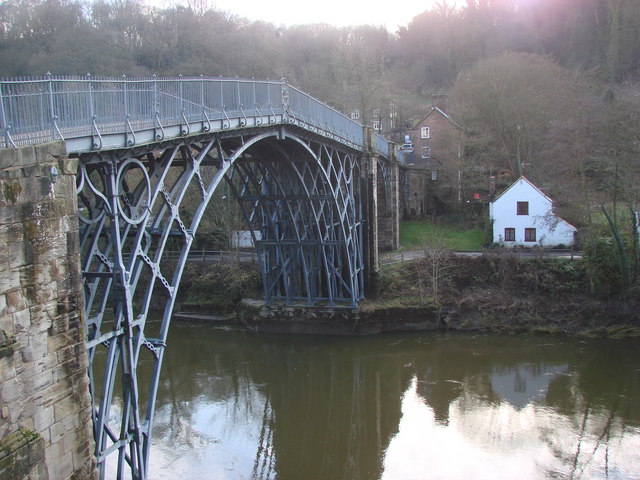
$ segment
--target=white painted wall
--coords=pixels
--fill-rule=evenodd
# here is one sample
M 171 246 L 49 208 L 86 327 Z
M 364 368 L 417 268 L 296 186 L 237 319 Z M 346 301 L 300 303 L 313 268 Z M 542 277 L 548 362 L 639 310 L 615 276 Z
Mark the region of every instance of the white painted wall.
M 535 246 L 550 247 L 561 245 L 570 246 L 575 243 L 574 234 L 577 229 L 552 213 L 552 201 L 534 186 L 526 178 L 521 177 L 493 202 L 490 203 L 490 217 L 493 222 L 493 242 L 508 246 L 521 245 L 531 247 Z M 529 215 L 517 215 L 517 202 L 529 202 Z M 536 228 L 536 242 L 525 241 L 525 228 Z M 504 235 L 505 228 L 515 228 L 515 241 L 504 241 Z
M 231 239 L 233 248 L 253 248 L 255 247 L 252 236 L 250 231 L 239 230 L 234 232 L 233 230 Z M 261 239 L 261 231 L 254 231 L 257 240 Z

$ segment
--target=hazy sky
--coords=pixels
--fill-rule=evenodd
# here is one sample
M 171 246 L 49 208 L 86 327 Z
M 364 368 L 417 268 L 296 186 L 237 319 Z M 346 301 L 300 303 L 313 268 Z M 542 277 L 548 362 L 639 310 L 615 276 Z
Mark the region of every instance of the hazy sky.
M 220 10 L 230 12 L 254 20 L 263 20 L 278 25 L 282 24 L 288 26 L 298 24 L 321 23 L 327 23 L 339 26 L 370 24 L 386 26 L 390 31 L 395 31 L 399 25 L 406 25 L 415 16 L 433 7 L 437 0 L 397 0 L 393 1 L 349 0 L 218 0 L 212 0 L 213 5 Z M 449 4 L 455 3 L 449 0 Z

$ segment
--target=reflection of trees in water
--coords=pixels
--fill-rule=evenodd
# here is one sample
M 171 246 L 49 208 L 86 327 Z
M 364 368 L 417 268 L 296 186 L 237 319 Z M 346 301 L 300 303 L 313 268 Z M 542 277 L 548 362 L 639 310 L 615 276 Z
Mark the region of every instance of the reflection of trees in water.
M 252 480 L 268 480 L 275 477 L 276 473 L 276 466 L 275 449 L 273 444 L 274 418 L 273 411 L 268 400 L 264 403 L 264 409 L 262 419 L 262 423 L 256 455 L 252 472 Z
M 630 429 L 636 430 L 640 423 L 640 378 L 636 369 L 638 364 L 637 347 L 626 342 L 609 342 L 600 340 L 586 343 L 571 353 L 571 363 L 570 374 L 556 378 L 551 383 L 545 399 L 546 403 L 571 422 L 573 429 L 573 448 L 562 451 L 558 446 L 566 439 L 550 437 L 546 439 L 552 449 L 563 462 L 570 467 L 568 474 L 573 479 L 578 479 L 593 469 L 600 469 L 608 479 L 614 457 L 618 456 L 626 437 L 631 434 Z M 617 455 L 611 451 L 611 445 L 616 445 Z
M 625 389 L 621 382 L 614 391 L 607 392 L 606 396 L 613 401 L 606 406 L 596 404 L 595 399 L 603 394 L 588 398 L 579 387 L 581 380 L 577 374 L 568 378 L 573 401 L 570 411 L 565 411 L 563 416 L 567 419 L 571 427 L 570 441 L 560 435 L 563 431 L 554 431 L 546 432 L 544 439 L 561 463 L 568 467 L 564 475 L 571 480 L 584 478 L 592 470 L 601 470 L 606 478 L 609 478 L 612 460 L 615 455 L 609 450 L 612 444 L 620 447 L 626 434 L 627 427 L 625 418 L 619 415 L 620 404 L 629 400 L 622 393 Z M 562 448 L 564 444 L 568 443 L 567 448 Z M 568 448 L 572 442 L 574 448 Z M 559 472 L 548 472 L 553 475 Z
M 401 359 L 390 357 L 384 363 L 366 347 L 347 339 L 323 340 L 320 345 L 312 345 L 317 339 L 299 344 L 276 347 L 281 351 L 273 356 L 279 358 L 276 367 L 280 377 L 277 387 L 268 392 L 276 415 L 274 442 L 276 454 L 278 479 L 324 479 L 328 478 L 369 479 L 379 478 L 382 470 L 382 456 L 392 436 L 397 432 L 402 394 L 408 385 L 411 376 L 404 370 Z
M 377 478 L 381 471 L 382 455 L 399 422 L 401 396 L 410 379 L 409 373 L 403 373 L 403 361 L 389 357 L 386 365 L 381 366 L 377 355 L 352 343 L 352 339 L 319 339 L 315 337 L 292 342 L 282 337 L 264 338 L 238 332 L 207 331 L 204 327 L 180 327 L 180 335 L 175 335 L 165 357 L 164 373 L 158 395 L 158 411 L 169 419 L 156 428 L 173 444 L 199 445 L 202 434 L 194 430 L 194 403 L 204 399 L 220 406 L 211 413 L 218 415 L 223 411 L 230 429 L 247 418 L 254 418 L 260 427 L 252 473 L 254 478 L 307 478 L 337 478 L 364 479 Z M 228 340 L 230 334 L 235 337 L 233 341 Z
M 421 351 L 415 353 L 415 369 L 418 382 L 417 392 L 433 410 L 436 420 L 443 425 L 448 424 L 450 406 L 455 400 L 464 396 L 477 398 L 492 404 L 506 400 L 518 408 L 525 405 L 540 393 L 527 383 L 527 379 L 539 378 L 566 362 L 564 353 L 558 349 L 537 349 L 531 338 L 524 340 L 509 336 L 506 343 L 499 337 L 451 335 L 433 342 Z M 508 388 L 498 391 L 491 381 L 498 377 L 510 378 Z
M 167 437 L 169 446 L 175 446 L 177 442 L 193 447 L 193 440 L 196 436 L 192 426 L 191 417 L 185 403 L 178 401 L 175 385 L 175 380 L 173 363 L 169 358 L 165 363 L 165 374 L 167 381 L 169 406 L 169 419 L 168 423 L 165 427 L 168 431 Z
M 440 423 L 446 424 L 450 405 L 465 392 L 490 403 L 506 401 L 519 408 L 539 399 L 571 418 L 583 398 L 602 408 L 609 409 L 616 405 L 617 414 L 636 425 L 640 424 L 640 402 L 628 400 L 640 398 L 640 377 L 632 371 L 638 363 L 637 349 L 627 347 L 628 355 L 617 355 L 625 343 L 589 342 L 567 339 L 548 339 L 544 337 L 514 337 L 451 335 L 446 337 L 440 336 L 419 352 L 406 352 L 415 356 L 414 364 L 418 383 L 418 393 L 433 410 Z M 502 377 L 509 382 L 502 389 L 496 389 L 495 379 Z M 614 348 L 619 351 L 612 355 Z
M 566 340 L 552 344 L 544 344 L 539 348 L 531 348 L 530 340 L 512 339 L 510 348 L 492 349 L 491 343 L 456 349 L 456 342 L 442 342 L 451 352 L 446 354 L 438 346 L 418 363 L 418 392 L 433 409 L 436 419 L 442 424 L 447 424 L 452 405 L 456 405 L 457 424 L 468 437 L 477 440 L 483 436 L 499 435 L 506 417 L 508 422 L 529 421 L 534 427 L 530 434 L 537 435 L 559 461 L 560 471 L 548 471 L 548 478 L 588 478 L 598 469 L 607 476 L 615 457 L 615 468 L 622 468 L 625 464 L 620 453 L 628 422 L 638 425 L 638 400 L 640 396 L 638 378 L 629 367 L 637 364 L 638 355 L 630 349 L 630 355 L 612 355 L 612 348 L 624 347 L 624 343 L 602 346 L 591 342 L 580 347 L 579 343 Z M 507 382 L 508 389 L 496 390 L 496 377 Z M 505 400 L 511 404 L 513 411 L 503 406 Z M 636 432 L 628 438 L 638 438 Z M 535 407 L 524 411 L 527 406 Z
M 180 334 L 169 338 L 173 341 L 165 354 L 162 376 L 158 393 L 157 418 L 155 422 L 154 436 L 163 438 L 169 448 L 176 447 L 198 449 L 222 441 L 214 435 L 223 436 L 254 417 L 265 402 L 258 385 L 252 381 L 242 348 L 238 349 L 234 348 L 234 344 L 211 342 L 207 336 L 198 335 L 202 328 L 181 329 Z M 223 425 L 223 429 L 216 432 L 198 430 L 194 415 L 199 412 L 210 417 L 199 419 L 206 425 Z M 203 404 L 206 408 L 199 408 L 199 404 Z M 212 404 L 216 408 L 207 408 Z
M 573 427 L 561 434 L 553 426 L 537 425 L 537 433 L 566 468 L 577 478 L 598 458 L 606 458 L 602 468 L 607 472 L 610 442 L 620 438 L 628 422 L 638 425 L 638 381 L 637 376 L 616 374 L 629 367 L 602 357 L 610 354 L 610 349 L 578 351 L 570 341 L 541 339 L 534 337 L 497 337 L 437 334 L 359 339 L 347 338 L 256 336 L 247 333 L 217 331 L 205 326 L 180 326 L 180 334 L 172 338 L 159 395 L 159 406 L 170 409 L 169 436 L 198 445 L 197 432 L 193 432 L 191 402 L 201 397 L 221 405 L 230 429 L 242 419 L 253 418 L 259 428 L 252 473 L 256 479 L 336 478 L 367 479 L 380 478 L 384 453 L 398 429 L 402 397 L 415 375 L 418 395 L 431 407 L 439 424 L 447 425 L 452 404 L 460 416 L 483 409 L 489 412 L 510 400 L 515 415 L 529 404 L 552 410 L 561 422 L 569 422 Z M 506 390 L 496 390 L 495 378 L 505 379 Z

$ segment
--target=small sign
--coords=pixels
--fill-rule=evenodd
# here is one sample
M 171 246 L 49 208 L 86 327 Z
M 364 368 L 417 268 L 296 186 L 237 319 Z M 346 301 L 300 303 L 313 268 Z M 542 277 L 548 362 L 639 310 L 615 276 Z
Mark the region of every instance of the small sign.
M 407 153 L 412 153 L 414 150 L 413 145 L 410 143 L 405 143 L 398 149 L 401 151 Z

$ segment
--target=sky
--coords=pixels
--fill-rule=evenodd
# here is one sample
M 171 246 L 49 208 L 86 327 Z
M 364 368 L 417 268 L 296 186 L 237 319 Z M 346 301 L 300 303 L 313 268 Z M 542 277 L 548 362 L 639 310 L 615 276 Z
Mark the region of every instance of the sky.
M 358 0 L 317 0 L 313 1 L 297 0 L 211 0 L 212 5 L 219 10 L 226 11 L 251 20 L 261 20 L 278 25 L 292 26 L 297 24 L 326 23 L 337 26 L 360 25 L 365 24 L 382 25 L 391 31 L 396 31 L 398 26 L 407 25 L 413 17 L 433 7 L 438 0 L 406 0 L 384 1 Z M 449 0 L 449 4 L 455 3 Z

